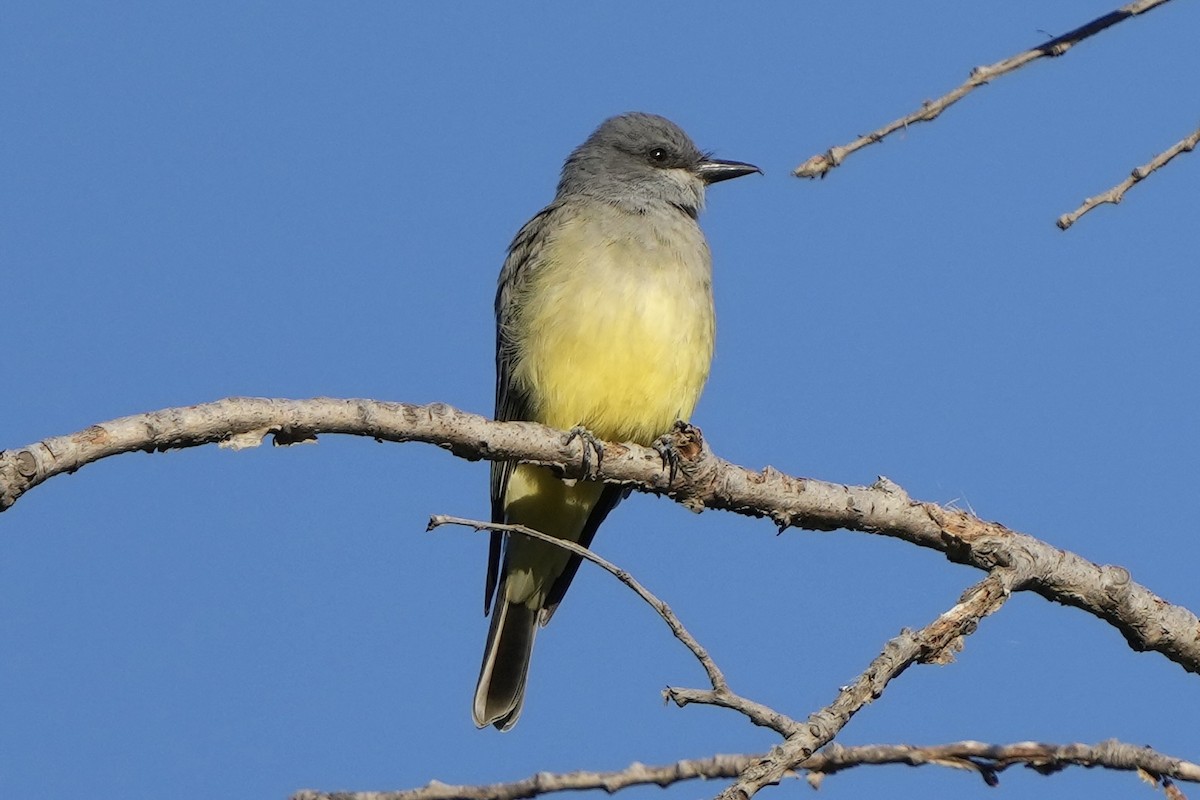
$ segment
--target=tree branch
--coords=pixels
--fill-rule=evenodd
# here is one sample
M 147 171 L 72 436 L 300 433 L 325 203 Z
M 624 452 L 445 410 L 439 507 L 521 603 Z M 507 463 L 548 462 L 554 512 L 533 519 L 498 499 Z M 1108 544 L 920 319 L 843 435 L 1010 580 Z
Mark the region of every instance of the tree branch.
M 765 756 L 754 761 L 741 773 L 736 781 L 718 796 L 719 800 L 748 800 L 765 786 L 775 784 L 830 742 L 862 707 L 881 696 L 887 684 L 916 662 L 943 664 L 953 660 L 953 653 L 962 649 L 962 639 L 974 631 L 982 618 L 998 609 L 1009 597 L 1013 587 L 1014 574 L 1008 569 L 998 569 L 967 591 L 956 605 L 942 614 L 919 632 L 904 631 L 885 645 L 884 649 L 852 683 L 842 688 L 833 703 L 810 716 L 804 726 Z
M 811 178 L 822 177 L 841 164 L 848 155 L 884 139 L 891 134 L 917 123 L 931 121 L 952 105 L 979 87 L 998 77 L 1014 71 L 1040 58 L 1061 56 L 1076 44 L 1128 18 L 1142 14 L 1165 3 L 1169 0 L 1137 0 L 1047 42 L 990 65 L 974 68 L 964 83 L 949 93 L 935 100 L 924 102 L 921 108 L 845 145 L 834 147 L 822 154 L 814 155 L 794 170 L 793 174 L 798 177 Z
M 1149 748 L 1110 740 L 1095 745 L 1077 744 L 1060 745 L 1032 742 L 995 745 L 972 741 L 930 746 L 890 745 L 871 745 L 844 747 L 833 743 L 799 766 L 810 773 L 809 781 L 819 783 L 822 777 L 850 768 L 878 764 L 936 765 L 976 771 L 990 787 L 998 784 L 998 774 L 1013 765 L 1020 764 L 1046 775 L 1062 770 L 1069 766 L 1098 767 L 1116 770 L 1144 772 L 1157 781 L 1165 779 L 1200 782 L 1200 765 L 1161 754 Z
M 1012 575 L 1000 569 L 965 593 L 958 604 L 917 634 L 902 632 L 853 684 L 843 689 L 835 703 L 810 717 L 806 731 L 793 719 L 732 692 L 722 671 L 669 607 L 624 570 L 578 544 L 519 525 L 484 522 L 437 514 L 429 519 L 428 530 L 447 524 L 519 534 L 555 545 L 605 569 L 651 606 L 695 657 L 709 676 L 712 691 L 669 688 L 663 694 L 680 707 L 693 703 L 708 703 L 739 711 L 759 725 L 773 729 L 789 739 L 785 746 L 761 756 L 722 756 L 652 768 L 637 764 L 619 773 L 572 773 L 568 776 L 539 775 L 532 784 L 528 781 L 484 787 L 447 787 L 441 783 L 395 796 L 440 797 L 448 790 L 472 797 L 499 789 L 507 797 L 578 788 L 604 788 L 610 793 L 634 784 L 653 782 L 663 786 L 692 777 L 738 777 L 742 779 L 770 763 L 780 770 L 779 779 L 796 769 L 807 771 L 809 784 L 818 789 L 826 776 L 856 766 L 899 763 L 914 766 L 931 764 L 976 771 L 988 786 L 998 786 L 1000 772 L 1018 763 L 1047 775 L 1073 765 L 1139 770 L 1157 784 L 1172 778 L 1200 782 L 1200 766 L 1165 756 L 1148 749 L 1111 740 L 1095 745 L 1055 745 L 1032 742 L 996 746 L 972 741 L 937 746 L 869 745 L 846 748 L 831 741 L 861 707 L 879 697 L 887 684 L 915 662 L 948 664 L 984 616 L 995 612 L 1011 594 Z M 806 737 L 824 736 L 827 746 L 790 768 L 785 765 L 788 752 L 809 753 Z M 749 790 L 735 786 L 722 795 L 750 797 L 761 785 Z
M 1116 627 L 1135 651 L 1156 650 L 1191 672 L 1200 673 L 1200 620 L 1189 609 L 1172 605 L 1133 581 L 1123 567 L 1097 565 L 1046 543 L 961 511 L 911 500 L 901 488 L 883 477 L 871 486 L 847 486 L 785 475 L 769 467 L 758 473 L 736 466 L 712 454 L 695 428 L 685 427 L 673 433 L 680 464 L 673 480 L 657 450 L 630 444 L 606 444 L 602 462 L 583 472 L 583 444 L 561 432 L 528 422 L 496 422 L 440 404 L 424 406 L 343 399 L 284 400 L 232 398 L 211 403 L 121 418 L 68 436 L 54 437 L 14 450 L 0 451 L 0 510 L 8 508 L 30 489 L 51 478 L 115 454 L 137 451 L 149 452 L 215 443 L 234 448 L 250 446 L 271 435 L 277 445 L 313 439 L 320 433 L 350 434 L 397 442 L 417 441 L 435 444 L 467 459 L 518 460 L 550 466 L 566 477 L 592 477 L 671 497 L 693 510 L 712 508 L 773 519 L 780 528 L 796 527 L 818 530 L 846 529 L 890 536 L 943 553 L 949 560 L 988 571 L 1000 566 L 1014 571 L 1014 590 L 1031 590 L 1048 599 L 1084 610 Z
M 1102 204 L 1119 204 L 1128 190 L 1179 155 L 1186 152 L 1191 152 L 1200 142 L 1200 127 L 1197 130 L 1165 151 L 1157 155 L 1149 162 L 1134 169 L 1128 178 L 1102 194 L 1087 198 L 1075 211 L 1060 216 L 1056 223 L 1060 229 L 1066 230 L 1085 214 Z
M 740 712 L 757 725 L 769 728 L 786 737 L 799 729 L 799 722 L 766 706 L 739 695 L 731 690 L 723 673 L 705 649 L 685 627 L 668 605 L 643 586 L 627 572 L 579 544 L 543 533 L 526 526 L 477 521 L 444 515 L 433 515 L 426 529 L 431 530 L 439 526 L 448 524 L 468 526 L 480 530 L 506 531 L 540 540 L 568 551 L 604 569 L 633 591 L 659 614 L 677 639 L 682 642 L 698 661 L 709 678 L 713 690 L 700 693 L 704 697 L 693 701 L 719 706 Z M 672 690 L 668 689 L 664 694 L 669 695 Z
M 823 776 L 855 767 L 886 764 L 933 765 L 978 771 L 990 785 L 995 785 L 996 774 L 1017 763 L 1047 775 L 1070 766 L 1141 771 L 1160 781 L 1168 779 L 1200 783 L 1200 765 L 1168 756 L 1146 748 L 1111 740 L 1094 745 L 1076 744 L 1060 745 L 1030 742 L 994 745 L 971 741 L 929 746 L 889 745 L 867 745 L 847 747 L 832 744 L 798 766 L 809 773 L 810 782 L 819 782 Z M 628 787 L 653 784 L 664 787 L 691 779 L 731 779 L 763 755 L 717 755 L 709 758 L 684 760 L 664 765 L 633 764 L 623 770 L 606 772 L 539 773 L 521 781 L 476 786 L 451 785 L 435 781 L 422 788 L 389 792 L 322 792 L 306 790 L 294 794 L 293 800 L 500 800 L 519 800 L 556 792 L 601 789 L 611 794 Z
M 652 766 L 635 763 L 623 770 L 608 772 L 582 771 L 558 774 L 543 772 L 519 781 L 486 785 L 451 785 L 434 781 L 419 789 L 385 792 L 325 792 L 303 790 L 293 795 L 292 800 L 518 800 L 556 792 L 598 789 L 611 793 L 633 786 L 654 784 L 665 787 L 684 780 L 727 778 L 735 777 L 754 756 L 718 755 L 710 758 L 680 761 L 673 764 Z

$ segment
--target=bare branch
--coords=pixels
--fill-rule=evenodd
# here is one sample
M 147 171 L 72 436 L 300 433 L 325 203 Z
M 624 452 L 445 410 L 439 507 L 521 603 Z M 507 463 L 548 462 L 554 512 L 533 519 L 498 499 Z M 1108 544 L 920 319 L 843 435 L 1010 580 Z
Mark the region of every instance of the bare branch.
M 520 781 L 479 786 L 463 785 L 450 785 L 435 781 L 419 789 L 390 792 L 335 792 L 329 793 L 307 790 L 296 793 L 291 800 L 459 800 L 518 800 L 556 792 L 592 789 L 603 789 L 610 794 L 632 786 L 654 784 L 664 787 L 678 782 L 697 779 L 733 778 L 754 757 L 739 755 L 718 755 L 705 759 L 687 760 L 660 766 L 648 766 L 636 763 L 622 771 L 604 772 L 540 773 Z
M 1096 745 L 1074 744 L 1065 745 L 1025 742 L 1003 745 L 993 745 L 972 741 L 930 746 L 870 745 L 847 747 L 832 744 L 799 766 L 813 777 L 827 775 L 853 767 L 884 764 L 931 765 L 998 773 L 1018 763 L 1046 775 L 1071 766 L 1096 767 L 1117 770 L 1140 770 L 1156 778 L 1200 782 L 1200 765 L 1163 755 L 1151 749 L 1111 740 Z M 628 787 L 651 784 L 666 787 L 689 779 L 731 779 L 763 755 L 717 755 L 709 758 L 684 760 L 671 764 L 652 766 L 636 763 L 620 771 L 603 772 L 541 773 L 521 781 L 484 785 L 451 785 L 435 781 L 419 789 L 388 792 L 322 792 L 307 790 L 296 793 L 292 800 L 518 800 L 556 792 L 601 789 L 611 794 Z
M 976 771 L 991 787 L 998 783 L 998 773 L 1017 763 L 1044 774 L 1051 774 L 1069 766 L 1098 767 L 1116 770 L 1141 771 L 1160 781 L 1164 779 L 1200 782 L 1200 765 L 1161 754 L 1149 748 L 1110 739 L 1095 745 L 1077 744 L 1060 745 L 1034 742 L 994 745 L 973 741 L 930 746 L 890 745 L 871 745 L 844 747 L 833 743 L 799 766 L 810 772 L 810 782 L 819 782 L 821 777 L 853 767 L 881 764 L 935 765 Z
M 1200 142 L 1200 127 L 1195 132 L 1156 156 L 1149 162 L 1134 169 L 1128 178 L 1100 195 L 1088 198 L 1073 212 L 1060 216 L 1056 223 L 1060 229 L 1066 230 L 1085 214 L 1102 204 L 1117 204 L 1121 202 L 1125 192 L 1182 153 L 1192 151 Z
M 719 795 L 720 800 L 748 800 L 764 787 L 777 783 L 832 740 L 861 708 L 880 696 L 889 682 L 917 662 L 943 664 L 953 659 L 953 653 L 962 649 L 962 638 L 974 632 L 983 617 L 996 611 L 1010 596 L 1015 576 L 1009 569 L 998 569 L 966 591 L 958 603 L 918 632 L 904 631 L 885 645 L 884 649 L 852 683 L 842 688 L 833 703 L 810 716 L 804 726 L 765 756 L 756 760 L 743 771 L 737 781 Z
M 321 432 L 369 436 L 378 440 L 431 442 L 467 459 L 512 459 L 549 466 L 565 477 L 592 477 L 668 496 L 694 510 L 715 508 L 752 516 L 769 516 L 780 528 L 845 529 L 886 535 L 941 552 L 951 561 L 989 571 L 999 566 L 1015 571 L 1014 590 L 1031 590 L 1050 600 L 1085 610 L 1117 628 L 1135 651 L 1156 650 L 1191 672 L 1200 673 L 1200 620 L 1190 610 L 1169 603 L 1135 582 L 1122 567 L 1098 565 L 1031 537 L 961 511 L 911 500 L 899 486 L 882 478 L 871 486 L 847 486 L 785 475 L 769 467 L 756 473 L 715 457 L 693 427 L 675 431 L 680 466 L 672 481 L 657 450 L 630 444 L 606 444 L 603 462 L 584 475 L 583 444 L 564 433 L 527 422 L 496 422 L 440 404 L 424 406 L 373 401 L 320 398 L 307 401 L 233 398 L 212 403 L 122 418 L 67 436 L 49 438 L 20 449 L 0 451 L 0 510 L 11 506 L 24 492 L 54 476 L 121 452 L 166 450 L 220 442 L 230 446 L 246 446 L 272 434 L 277 444 L 312 439 Z
M 786 737 L 799 729 L 798 722 L 768 707 L 741 696 L 731 690 L 725 677 L 706 650 L 685 627 L 668 605 L 643 586 L 627 572 L 579 544 L 552 536 L 526 526 L 477 521 L 444 515 L 435 515 L 430 518 L 428 530 L 447 524 L 468 526 L 480 530 L 506 531 L 530 537 L 559 547 L 601 567 L 632 590 L 658 613 L 674 634 L 698 660 L 708 676 L 713 689 L 702 693 L 706 699 L 694 701 L 716 705 L 738 711 L 757 725 L 770 728 Z
M 1043 57 L 1061 56 L 1076 44 L 1128 18 L 1142 14 L 1165 3 L 1169 0 L 1137 0 L 1045 43 L 990 65 L 974 68 L 964 83 L 949 93 L 935 100 L 923 103 L 921 108 L 845 145 L 834 147 L 822 154 L 814 155 L 794 170 L 793 174 L 798 177 L 811 178 L 823 177 L 834 168 L 840 165 L 847 156 L 867 146 L 881 141 L 888 136 L 919 122 L 931 121 L 952 105 L 980 86 Z

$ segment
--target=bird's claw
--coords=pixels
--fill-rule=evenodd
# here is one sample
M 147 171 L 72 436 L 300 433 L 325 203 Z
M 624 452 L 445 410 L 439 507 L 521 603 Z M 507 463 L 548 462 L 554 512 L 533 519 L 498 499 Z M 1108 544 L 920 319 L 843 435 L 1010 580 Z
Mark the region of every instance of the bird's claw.
M 652 445 L 662 459 L 662 468 L 668 471 L 668 486 L 672 484 L 681 467 L 681 456 L 675 442 L 673 433 L 663 435 L 656 439 Z
M 588 429 L 581 425 L 577 425 L 568 431 L 563 444 L 569 444 L 576 439 L 581 439 L 583 450 L 581 464 L 584 477 L 591 477 L 594 469 L 598 470 L 602 462 L 604 453 L 604 444 L 592 434 Z M 596 456 L 593 468 L 592 457 L 593 452 Z

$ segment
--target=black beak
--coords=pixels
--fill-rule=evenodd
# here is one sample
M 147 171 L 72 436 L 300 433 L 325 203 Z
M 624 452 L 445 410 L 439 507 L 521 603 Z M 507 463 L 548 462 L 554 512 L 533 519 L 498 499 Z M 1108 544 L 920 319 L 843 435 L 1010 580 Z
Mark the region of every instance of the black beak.
M 754 165 L 743 162 L 706 158 L 695 167 L 695 174 L 707 185 L 753 173 L 763 174 L 761 170 Z

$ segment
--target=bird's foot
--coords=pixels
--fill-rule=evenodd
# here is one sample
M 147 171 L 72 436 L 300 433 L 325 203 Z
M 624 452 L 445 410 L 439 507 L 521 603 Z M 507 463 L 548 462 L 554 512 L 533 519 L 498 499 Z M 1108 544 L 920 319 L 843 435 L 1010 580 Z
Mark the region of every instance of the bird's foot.
M 591 431 L 581 425 L 575 425 L 566 435 L 564 444 L 569 444 L 576 439 L 581 440 L 583 447 L 581 466 L 585 477 L 592 477 L 594 470 L 598 470 L 602 462 L 604 453 L 604 445 Z M 592 460 L 593 452 L 595 457 L 594 466 Z
M 681 465 L 681 456 L 675 440 L 676 435 L 674 431 L 656 438 L 652 446 L 658 453 L 662 461 L 662 468 L 668 471 L 668 486 L 672 485 Z
M 662 460 L 662 468 L 668 471 L 668 487 L 672 484 L 686 461 L 694 460 L 701 455 L 703 448 L 703 441 L 700 429 L 682 420 L 677 420 L 671 430 L 654 441 L 652 446 L 659 454 Z

